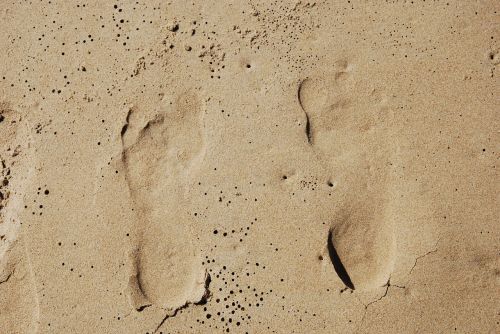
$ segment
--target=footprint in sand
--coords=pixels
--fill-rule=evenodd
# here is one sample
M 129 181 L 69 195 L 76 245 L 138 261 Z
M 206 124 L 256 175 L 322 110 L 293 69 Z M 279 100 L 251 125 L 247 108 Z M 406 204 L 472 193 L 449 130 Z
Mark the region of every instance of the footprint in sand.
M 23 209 L 23 191 L 27 182 L 33 173 L 33 166 L 29 152 L 30 146 L 30 138 L 26 124 L 23 121 L 21 115 L 6 102 L 0 102 L 0 132 L 2 135 L 0 138 L 0 278 L 8 271 L 5 265 L 8 260 L 9 251 L 12 245 L 17 241 L 21 226 L 18 216 Z
M 127 117 L 127 122 L 122 131 L 123 154 L 122 159 L 126 174 L 126 178 L 137 217 L 138 240 L 131 255 L 134 271 L 131 276 L 128 289 L 129 298 L 133 306 L 139 311 L 150 305 L 167 309 L 174 310 L 187 304 L 199 302 L 206 297 L 208 280 L 208 275 L 201 266 L 201 260 L 190 240 L 190 220 L 186 213 L 186 191 L 188 183 L 204 155 L 203 122 L 203 104 L 195 90 L 189 90 L 172 99 L 164 98 L 156 116 L 151 120 L 143 121 L 140 110 L 131 109 Z
M 326 169 L 332 172 L 334 177 L 331 186 L 335 186 L 343 202 L 341 209 L 332 215 L 332 225 L 326 241 L 331 259 L 338 275 L 349 288 L 359 290 L 368 290 L 387 284 L 395 261 L 395 237 L 390 209 L 391 191 L 387 165 L 392 153 L 389 135 L 390 124 L 383 94 L 379 91 L 364 85 L 362 81 L 357 81 L 355 70 L 346 62 L 338 62 L 334 73 L 320 77 L 307 78 L 299 84 L 298 99 L 306 118 L 305 134 L 308 142 Z
M 30 147 L 31 142 L 28 128 L 21 115 L 6 102 L 0 102 L 0 159 L 0 310 L 10 310 L 10 312 L 0 312 L 0 321 L 2 332 L 9 333 L 31 333 L 37 332 L 39 314 L 37 293 L 29 254 L 26 248 L 26 239 L 22 237 L 20 216 L 24 205 L 23 199 L 25 186 L 30 180 L 34 172 L 34 167 Z

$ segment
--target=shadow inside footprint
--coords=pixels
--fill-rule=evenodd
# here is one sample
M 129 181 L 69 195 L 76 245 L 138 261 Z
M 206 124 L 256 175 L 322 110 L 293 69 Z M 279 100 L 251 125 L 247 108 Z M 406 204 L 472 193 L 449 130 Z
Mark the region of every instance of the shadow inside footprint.
M 353 290 L 355 289 L 355 288 L 348 273 L 343 264 L 336 251 L 332 241 L 332 232 L 330 231 L 328 235 L 328 239 L 327 242 L 329 255 L 333 265 L 336 272 L 339 277 L 347 287 Z
M 384 94 L 356 77 L 360 75 L 347 64 L 341 64 L 340 69 L 333 72 L 301 80 L 298 89 L 298 102 L 304 113 L 304 129 L 307 142 L 330 175 L 335 175 L 336 192 L 339 194 L 338 209 L 333 213 L 331 230 L 329 231 L 327 245 L 331 261 L 338 276 L 349 289 L 360 291 L 367 291 L 385 285 L 393 268 L 395 257 L 395 243 L 391 210 L 391 188 L 390 171 L 387 167 L 387 163 L 393 154 L 388 134 L 390 130 L 387 121 L 389 114 L 385 104 Z

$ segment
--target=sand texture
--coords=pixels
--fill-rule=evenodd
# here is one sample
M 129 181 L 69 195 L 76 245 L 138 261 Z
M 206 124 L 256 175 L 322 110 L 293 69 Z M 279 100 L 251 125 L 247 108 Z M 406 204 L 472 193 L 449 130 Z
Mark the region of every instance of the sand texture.
M 500 182 L 498 169 L 500 134 L 500 2 L 492 0 L 282 1 L 254 0 L 124 1 L 2 0 L 0 10 L 0 334 L 49 333 L 134 333 L 147 334 L 188 333 L 500 333 Z

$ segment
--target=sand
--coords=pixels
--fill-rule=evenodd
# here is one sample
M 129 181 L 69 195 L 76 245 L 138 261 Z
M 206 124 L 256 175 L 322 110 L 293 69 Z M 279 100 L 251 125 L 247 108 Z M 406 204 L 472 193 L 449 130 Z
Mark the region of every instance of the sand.
M 500 104 L 500 1 L 260 1 L 40 1 L 2 1 L 0 12 L 0 333 L 500 333 L 499 127 Z

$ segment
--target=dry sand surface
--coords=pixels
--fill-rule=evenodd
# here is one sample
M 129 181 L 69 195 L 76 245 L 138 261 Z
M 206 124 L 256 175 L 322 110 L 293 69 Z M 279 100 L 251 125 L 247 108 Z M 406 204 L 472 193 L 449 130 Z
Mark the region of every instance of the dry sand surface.
M 276 1 L 193 1 L 1 0 L 0 13 L 0 334 L 36 333 L 500 333 L 499 123 L 500 111 L 500 2 L 496 0 Z

